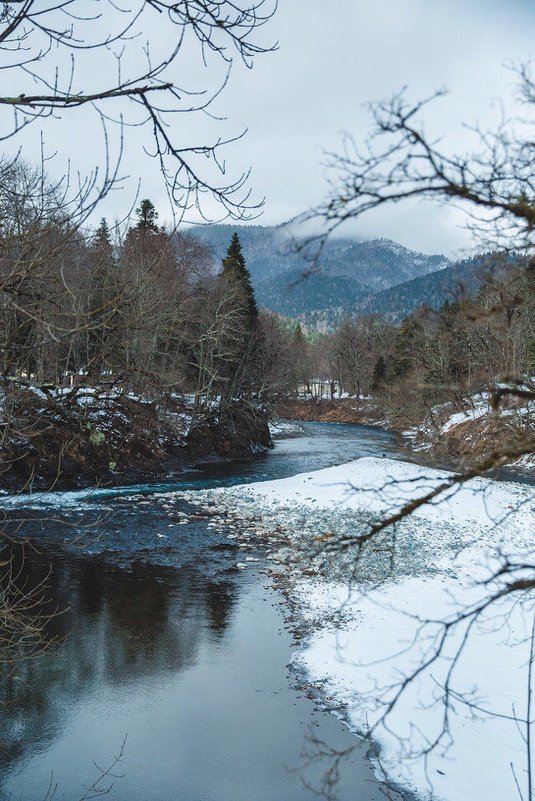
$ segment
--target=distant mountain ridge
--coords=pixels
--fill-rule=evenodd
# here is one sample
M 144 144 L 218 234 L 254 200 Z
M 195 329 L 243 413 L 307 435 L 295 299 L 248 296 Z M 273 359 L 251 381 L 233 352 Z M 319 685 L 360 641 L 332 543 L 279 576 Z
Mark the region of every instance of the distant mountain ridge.
M 453 263 L 438 271 L 421 276 L 377 293 L 358 304 L 360 313 L 380 313 L 393 319 L 400 319 L 411 313 L 414 309 L 423 304 L 436 309 L 440 308 L 446 300 L 452 302 L 474 294 L 482 283 L 485 270 L 485 256 L 478 256 Z
M 354 237 L 334 237 L 328 240 L 323 251 L 320 268 L 304 278 L 311 265 L 304 256 L 293 249 L 286 224 L 276 226 L 215 224 L 190 228 L 191 232 L 211 247 L 218 261 L 223 258 L 234 230 L 238 232 L 259 305 L 287 316 L 306 319 L 318 313 L 327 320 L 345 314 L 358 312 L 360 307 L 370 303 L 372 296 L 395 286 L 443 269 L 451 263 L 441 254 L 428 255 L 416 252 L 387 239 L 366 240 Z

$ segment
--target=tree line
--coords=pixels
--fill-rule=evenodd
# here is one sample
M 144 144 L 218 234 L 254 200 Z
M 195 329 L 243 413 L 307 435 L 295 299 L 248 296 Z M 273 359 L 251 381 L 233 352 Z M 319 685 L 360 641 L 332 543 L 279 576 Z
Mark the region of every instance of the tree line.
M 357 398 L 371 396 L 404 423 L 413 423 L 439 403 L 461 400 L 475 390 L 494 386 L 498 380 L 516 380 L 535 372 L 535 285 L 533 264 L 518 259 L 513 262 L 501 253 L 492 253 L 484 257 L 482 284 L 474 296 L 452 297 L 436 310 L 424 304 L 396 325 L 379 315 L 348 317 L 331 333 L 306 339 L 299 333 L 296 339 L 296 351 L 300 352 L 300 390 L 317 397 L 337 397 L 344 393 Z
M 293 380 L 292 333 L 282 319 L 257 307 L 251 281 L 237 233 L 233 237 L 221 266 L 216 263 L 212 251 L 194 235 L 167 229 L 158 223 L 158 213 L 149 198 L 141 201 L 132 224 L 124 231 L 112 230 L 104 218 L 95 230 L 74 227 L 54 187 L 35 169 L 20 163 L 3 171 L 0 186 L 0 359 L 4 385 L 26 383 L 57 387 L 67 384 L 118 384 L 136 391 L 152 393 L 163 391 L 193 393 L 197 406 L 219 404 L 222 408 L 233 400 L 247 397 L 260 403 L 289 390 Z
M 158 221 L 158 213 L 150 199 L 141 200 L 133 222 L 124 230 L 112 229 L 104 219 L 95 230 L 81 229 L 73 224 L 56 188 L 40 172 L 19 161 L 3 168 L 0 181 L 0 343 L 1 373 L 4 385 L 28 383 L 58 387 L 67 384 L 119 384 L 134 391 L 192 393 L 196 407 L 219 405 L 223 410 L 236 398 L 264 404 L 288 394 L 373 396 L 411 421 L 438 403 L 459 398 L 472 388 L 493 383 L 498 378 L 532 374 L 535 367 L 535 317 L 533 264 L 494 253 L 483 258 L 485 276 L 476 295 L 447 300 L 439 311 L 423 305 L 397 326 L 379 315 L 348 317 L 328 335 L 305 335 L 299 325 L 258 307 L 239 237 L 234 233 L 223 262 L 218 265 L 210 248 L 192 234 L 164 228 Z

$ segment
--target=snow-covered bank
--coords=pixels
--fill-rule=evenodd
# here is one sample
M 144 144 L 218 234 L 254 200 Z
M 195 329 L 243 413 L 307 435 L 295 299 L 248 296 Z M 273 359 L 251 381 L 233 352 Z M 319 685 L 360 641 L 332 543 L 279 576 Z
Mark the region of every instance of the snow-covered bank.
M 455 403 L 449 402 L 433 407 L 418 425 L 401 433 L 414 452 L 428 452 L 438 458 L 446 456 L 455 459 L 479 457 L 499 447 L 533 443 L 535 428 L 535 401 L 533 397 L 534 382 L 531 378 L 523 384 L 498 384 L 491 389 L 473 393 Z M 533 474 L 535 470 L 535 453 L 532 446 L 531 452 L 510 463 L 518 469 Z M 532 398 L 517 397 L 514 393 L 519 391 Z M 497 403 L 496 399 L 500 392 L 506 393 Z M 510 389 L 512 396 L 506 394 Z
M 417 791 L 422 797 L 464 801 L 468 798 L 495 801 L 517 797 L 516 783 L 526 785 L 526 757 L 522 719 L 526 717 L 527 658 L 533 609 L 526 594 L 521 604 L 510 595 L 498 604 L 445 630 L 444 621 L 452 621 L 461 610 L 474 609 L 496 586 L 484 583 L 503 557 L 530 559 L 535 515 L 535 490 L 528 486 L 480 479 L 446 492 L 440 501 L 423 507 L 396 527 L 394 549 L 391 532 L 387 532 L 357 560 L 355 549 L 324 551 L 339 538 L 365 530 L 368 522 L 396 509 L 442 482 L 447 473 L 387 459 L 364 458 L 345 465 L 275 481 L 188 494 L 191 501 L 213 511 L 215 525 L 226 525 L 243 548 L 260 537 L 267 544 L 274 562 L 286 564 L 293 610 L 308 636 L 295 660 L 330 698 L 345 705 L 349 726 L 362 733 L 374 726 L 374 737 L 381 747 L 381 767 L 391 779 Z M 407 685 L 385 721 L 381 719 L 409 675 L 418 675 Z M 448 632 L 441 654 L 423 668 Z M 448 716 L 444 717 L 444 686 L 449 685 Z M 424 758 L 422 754 L 438 737 L 438 745 Z M 249 520 L 245 528 L 236 521 Z M 458 661 L 453 658 L 463 645 Z
M 463 397 L 434 406 L 426 411 L 411 409 L 406 413 L 395 403 L 386 403 L 381 397 L 360 399 L 345 397 L 332 399 L 290 398 L 278 402 L 277 411 L 280 416 L 293 420 L 353 423 L 383 428 L 399 434 L 407 449 L 418 454 L 418 459 L 454 467 L 490 454 L 497 449 L 531 445 L 531 452 L 516 459 L 509 457 L 509 465 L 523 474 L 535 475 L 535 405 L 533 380 L 529 379 L 523 384 L 500 384 L 466 393 Z M 519 390 L 531 396 L 531 399 L 514 395 Z M 505 393 L 499 401 L 495 400 L 499 393 Z

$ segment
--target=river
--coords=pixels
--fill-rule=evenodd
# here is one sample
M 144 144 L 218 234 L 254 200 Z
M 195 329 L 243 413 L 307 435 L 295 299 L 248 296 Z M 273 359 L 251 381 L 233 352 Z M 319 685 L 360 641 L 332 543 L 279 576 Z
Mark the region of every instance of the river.
M 385 797 L 366 757 L 366 746 L 358 742 L 333 715 L 323 712 L 298 686 L 287 666 L 295 646 L 283 623 L 279 597 L 263 569 L 261 552 L 246 571 L 236 570 L 238 549 L 201 519 L 193 517 L 186 503 L 168 510 L 163 492 L 260 481 L 339 464 L 364 455 L 397 455 L 396 439 L 386 432 L 361 426 L 305 423 L 301 437 L 281 440 L 270 454 L 250 461 L 208 465 L 184 475 L 179 483 L 42 495 L 0 502 L 6 514 L 23 524 L 21 529 L 37 546 L 37 552 L 26 546 L 20 568 L 26 587 L 46 579 L 46 609 L 55 613 L 46 624 L 48 639 L 59 641 L 39 657 L 6 667 L 1 689 L 3 706 L 0 727 L 0 799 L 81 799 L 101 767 L 109 764 L 126 738 L 122 762 L 96 787 L 114 801 L 311 801 L 332 759 L 318 759 L 317 740 L 338 751 L 357 746 L 341 765 L 337 791 L 338 801 L 377 801 Z

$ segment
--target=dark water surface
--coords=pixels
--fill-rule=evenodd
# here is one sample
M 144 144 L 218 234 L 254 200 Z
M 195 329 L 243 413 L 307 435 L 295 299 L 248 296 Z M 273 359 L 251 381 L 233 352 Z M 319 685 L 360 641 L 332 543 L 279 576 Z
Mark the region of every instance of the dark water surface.
M 113 801 L 311 801 L 330 761 L 320 760 L 311 765 L 301 758 L 304 749 L 316 754 L 310 733 L 336 751 L 356 746 L 350 758 L 343 763 L 337 790 L 340 801 L 379 801 L 383 796 L 365 756 L 365 749 L 332 715 L 316 710 L 314 702 L 296 690 L 287 668 L 294 644 L 284 628 L 277 595 L 259 566 L 240 573 L 235 567 L 239 551 L 201 519 L 183 525 L 177 514 L 188 505 L 169 507 L 164 492 L 278 478 L 339 463 L 364 455 L 395 454 L 394 437 L 367 427 L 304 423 L 305 436 L 281 441 L 270 455 L 250 462 L 213 465 L 185 476 L 179 484 L 146 486 L 124 489 L 34 496 L 31 501 L 3 502 L 4 507 L 39 544 L 40 554 L 28 552 L 22 569 L 28 585 L 36 585 L 52 567 L 47 594 L 50 609 L 65 610 L 48 622 L 48 635 L 65 640 L 42 657 L 11 666 L 9 677 L 1 683 L 0 754 L 0 798 L 44 800 L 53 775 L 54 798 L 77 801 L 98 774 L 93 762 L 107 766 L 127 735 L 123 761 L 113 772 L 121 776 L 102 783 L 101 788 L 114 784 L 107 797 Z

